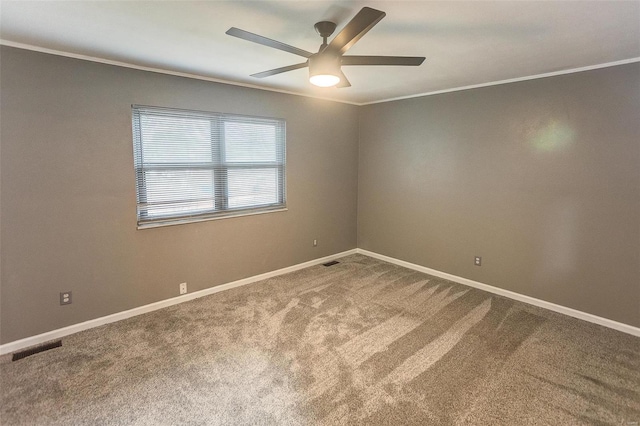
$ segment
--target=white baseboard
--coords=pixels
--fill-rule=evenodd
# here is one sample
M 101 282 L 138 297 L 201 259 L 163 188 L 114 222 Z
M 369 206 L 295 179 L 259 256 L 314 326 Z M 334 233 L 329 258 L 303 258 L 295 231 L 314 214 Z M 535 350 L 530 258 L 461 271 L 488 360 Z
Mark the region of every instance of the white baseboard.
M 227 290 L 320 264 L 349 255 L 357 253 L 448 280 L 539 307 L 640 337 L 640 328 L 601 317 L 496 287 L 415 264 L 359 248 L 338 253 L 258 275 L 172 298 L 102 317 L 69 326 L 26 338 L 0 345 L 0 355 L 13 352 L 82 331 L 157 310 L 208 295 Z
M 355 252 L 371 257 L 414 270 L 472 287 L 515 300 L 546 309 L 613 329 L 636 336 L 640 337 L 640 328 L 563 306 L 489 285 L 422 266 L 359 248 Z
M 226 290 L 238 287 L 284 274 L 320 264 L 339 258 L 356 253 L 357 249 L 353 249 L 305 262 L 284 268 L 250 277 L 187 294 L 142 306 L 125 311 L 94 319 L 26 338 L 0 345 L 0 355 L 13 352 L 82 331 L 118 321 L 153 311 Z

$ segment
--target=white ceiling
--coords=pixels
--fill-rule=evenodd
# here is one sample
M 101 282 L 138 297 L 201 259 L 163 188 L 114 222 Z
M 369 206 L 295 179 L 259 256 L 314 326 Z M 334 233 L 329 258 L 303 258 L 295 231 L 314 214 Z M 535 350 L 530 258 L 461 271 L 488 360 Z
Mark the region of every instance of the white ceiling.
M 61 52 L 179 73 L 360 104 L 416 95 L 615 62 L 640 60 L 640 1 L 523 1 L 501 2 L 475 1 L 224 1 L 2 1 L 0 5 L 0 36 L 3 44 Z M 425 56 L 426 60 L 421 67 L 343 67 L 353 87 L 322 89 L 310 85 L 306 68 L 263 79 L 251 78 L 250 74 L 301 62 L 300 57 L 226 35 L 224 31 L 233 26 L 313 52 L 317 51 L 321 40 L 312 26 L 319 20 L 332 20 L 338 24 L 335 35 L 364 5 L 384 11 L 387 15 L 348 52 L 355 55 L 392 55 Z

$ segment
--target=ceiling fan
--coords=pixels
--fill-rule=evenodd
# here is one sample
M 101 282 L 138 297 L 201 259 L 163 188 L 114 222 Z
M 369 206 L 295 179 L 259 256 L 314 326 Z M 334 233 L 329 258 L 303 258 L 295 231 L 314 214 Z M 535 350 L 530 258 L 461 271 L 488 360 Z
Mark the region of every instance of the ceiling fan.
M 295 54 L 307 58 L 305 62 L 258 73 L 250 75 L 253 77 L 262 78 L 302 68 L 309 67 L 309 79 L 312 84 L 322 87 L 347 87 L 352 86 L 342 71 L 340 66 L 366 65 L 364 66 L 380 65 L 420 66 L 426 58 L 422 57 L 388 56 L 344 56 L 346 52 L 386 15 L 384 12 L 364 6 L 331 42 L 327 45 L 327 38 L 332 35 L 336 27 L 335 23 L 328 21 L 317 22 L 314 27 L 324 40 L 317 53 L 313 53 L 255 34 L 233 27 L 228 30 L 226 34 L 259 44 Z

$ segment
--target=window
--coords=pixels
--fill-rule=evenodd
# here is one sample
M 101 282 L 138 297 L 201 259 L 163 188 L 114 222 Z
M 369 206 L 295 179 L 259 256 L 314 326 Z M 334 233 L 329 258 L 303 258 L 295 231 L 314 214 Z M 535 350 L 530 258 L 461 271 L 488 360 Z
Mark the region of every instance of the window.
M 214 218 L 286 209 L 285 184 L 285 120 L 169 109 L 134 105 L 132 109 L 133 135 L 137 193 L 137 208 L 138 228 L 205 220 Z

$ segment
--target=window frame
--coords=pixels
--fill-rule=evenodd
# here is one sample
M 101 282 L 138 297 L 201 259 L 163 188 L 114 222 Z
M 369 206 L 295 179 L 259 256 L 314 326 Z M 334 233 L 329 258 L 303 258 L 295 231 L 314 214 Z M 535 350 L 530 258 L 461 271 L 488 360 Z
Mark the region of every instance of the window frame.
M 134 168 L 136 179 L 136 206 L 137 228 L 141 229 L 190 223 L 283 211 L 287 211 L 286 194 L 286 120 L 281 118 L 201 111 L 132 104 L 131 108 L 132 118 L 132 134 L 134 157 Z M 198 162 L 179 161 L 168 163 L 145 163 L 140 119 L 143 112 L 172 114 L 189 118 L 209 120 L 210 130 L 211 156 L 210 161 Z M 148 171 L 162 171 L 165 170 L 212 170 L 212 193 L 213 208 L 181 214 L 149 215 L 148 191 L 146 175 Z M 275 126 L 276 162 L 231 162 L 226 158 L 225 147 L 225 126 L 226 122 L 253 123 L 262 123 Z M 276 168 L 276 203 L 229 208 L 229 171 L 236 169 L 264 169 L 267 168 Z

